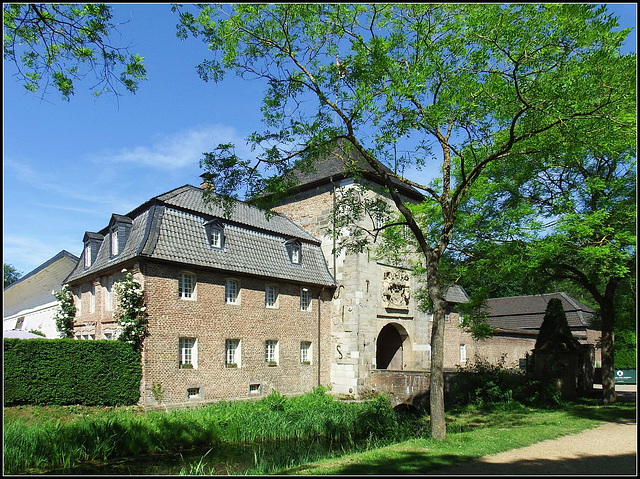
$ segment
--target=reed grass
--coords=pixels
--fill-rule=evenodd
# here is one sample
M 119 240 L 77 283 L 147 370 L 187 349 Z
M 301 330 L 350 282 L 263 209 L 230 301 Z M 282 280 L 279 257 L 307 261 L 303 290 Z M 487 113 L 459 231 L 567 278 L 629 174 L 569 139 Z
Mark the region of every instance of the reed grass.
M 221 402 L 198 408 L 166 412 L 151 411 L 141 415 L 129 408 L 93 417 L 89 416 L 63 423 L 60 419 L 39 421 L 5 420 L 4 437 L 4 474 L 36 472 L 61 468 L 70 468 L 87 461 L 106 461 L 118 457 L 128 457 L 152 453 L 172 452 L 196 448 L 213 448 L 222 443 L 249 443 L 314 438 L 338 442 L 370 437 L 381 438 L 402 437 L 414 430 L 410 420 L 394 412 L 387 398 L 378 397 L 362 403 L 347 403 L 337 400 L 321 388 L 311 393 L 294 397 L 286 397 L 276 392 L 258 401 L 238 402 Z

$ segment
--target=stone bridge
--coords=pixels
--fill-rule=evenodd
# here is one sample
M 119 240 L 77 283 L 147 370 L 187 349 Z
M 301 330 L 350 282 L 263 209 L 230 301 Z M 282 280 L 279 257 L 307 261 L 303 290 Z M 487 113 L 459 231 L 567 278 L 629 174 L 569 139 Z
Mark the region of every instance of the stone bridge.
M 371 373 L 371 387 L 374 392 L 385 393 L 389 395 L 393 407 L 398 408 L 403 407 L 408 409 L 429 408 L 429 402 L 430 376 L 430 371 L 385 370 L 373 370 Z M 448 395 L 456 373 L 452 371 L 445 371 L 444 377 L 445 383 L 445 397 Z

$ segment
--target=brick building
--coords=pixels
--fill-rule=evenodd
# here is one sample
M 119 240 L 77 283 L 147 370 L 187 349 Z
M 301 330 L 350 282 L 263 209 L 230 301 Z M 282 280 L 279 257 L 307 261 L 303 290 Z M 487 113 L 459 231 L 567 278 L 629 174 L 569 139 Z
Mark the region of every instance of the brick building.
M 85 233 L 82 256 L 67 280 L 78 301 L 75 330 L 77 339 L 112 339 L 119 333 L 112 314 L 116 307 L 112 286 L 125 269 L 134 272 L 144 291 L 149 323 L 149 333 L 143 348 L 143 379 L 141 385 L 141 404 L 155 405 L 152 385 L 160 384 L 165 392 L 162 401 L 168 404 L 251 397 L 267 394 L 273 389 L 288 393 L 303 393 L 317 385 L 329 383 L 330 365 L 325 360 L 330 344 L 330 301 L 335 288 L 317 240 L 282 215 L 266 218 L 264 213 L 243 203 L 236 204 L 228 217 L 222 206 L 203 202 L 201 188 L 184 186 L 150 200 L 126 215 L 113 215 L 107 227 L 96 233 Z

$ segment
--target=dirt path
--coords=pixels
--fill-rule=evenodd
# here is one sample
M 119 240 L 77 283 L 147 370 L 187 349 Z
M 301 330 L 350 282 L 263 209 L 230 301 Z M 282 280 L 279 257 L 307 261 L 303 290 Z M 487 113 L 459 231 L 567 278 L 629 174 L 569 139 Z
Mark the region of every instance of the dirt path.
M 626 422 L 606 423 L 599 427 L 556 439 L 543 441 L 529 446 L 504 452 L 433 471 L 433 475 L 590 475 L 602 476 L 615 475 L 637 476 L 637 424 L 635 420 Z M 636 386 L 616 385 L 618 400 L 636 402 Z
M 626 475 L 637 476 L 637 426 L 635 421 L 628 423 L 607 423 L 599 427 L 552 440 L 548 440 L 525 447 L 481 458 L 441 469 L 435 470 L 430 474 L 439 475 L 595 475 L 599 476 L 616 475 Z

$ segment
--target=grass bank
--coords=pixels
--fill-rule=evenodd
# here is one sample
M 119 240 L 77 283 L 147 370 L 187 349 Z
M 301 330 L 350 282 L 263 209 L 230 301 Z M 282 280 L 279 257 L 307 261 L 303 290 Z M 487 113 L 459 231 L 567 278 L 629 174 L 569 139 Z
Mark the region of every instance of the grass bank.
M 515 405 L 506 409 L 498 408 L 486 409 L 463 408 L 447 414 L 448 433 L 446 439 L 440 442 L 427 438 L 415 438 L 387 446 L 359 453 L 346 454 L 339 458 L 332 458 L 278 471 L 279 474 L 313 475 L 384 474 L 421 474 L 433 472 L 440 468 L 480 457 L 530 445 L 541 441 L 575 433 L 598 426 L 605 422 L 636 419 L 635 403 L 620 403 L 606 407 L 593 403 L 583 402 L 578 404 L 567 403 L 553 409 L 539 409 Z
M 151 411 L 143 413 L 133 408 L 91 410 L 83 407 L 55 408 L 31 408 L 31 414 L 21 414 L 26 410 L 5 408 L 4 421 L 4 472 L 9 474 L 45 472 L 61 468 L 72 468 L 87 462 L 108 463 L 116 458 L 166 454 L 197 449 L 217 448 L 224 444 L 261 443 L 316 438 L 321 438 L 338 443 L 348 443 L 364 439 L 401 440 L 411 436 L 419 423 L 416 419 L 397 414 L 393 411 L 387 398 L 379 397 L 363 403 L 347 403 L 337 400 L 321 387 L 312 393 L 290 398 L 274 392 L 260 401 L 232 402 L 221 402 L 198 408 L 170 411 Z M 71 418 L 64 415 L 64 411 L 73 411 Z

